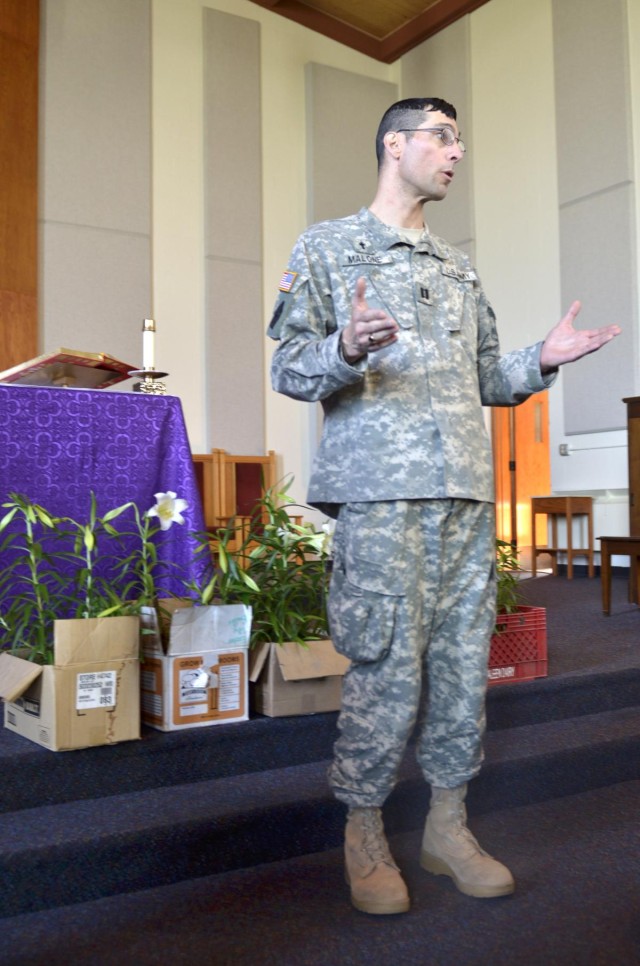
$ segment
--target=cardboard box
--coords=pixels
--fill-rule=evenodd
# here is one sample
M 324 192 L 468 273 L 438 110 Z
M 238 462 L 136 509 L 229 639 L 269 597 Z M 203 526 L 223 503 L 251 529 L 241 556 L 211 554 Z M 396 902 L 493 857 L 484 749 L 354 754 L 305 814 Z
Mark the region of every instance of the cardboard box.
M 248 720 L 248 648 L 251 625 L 251 608 L 243 605 L 222 605 L 192 606 L 190 602 L 178 601 L 161 603 L 164 616 L 171 612 L 168 640 L 164 644 L 159 631 L 157 613 L 149 608 L 143 616 L 143 663 L 141 673 L 142 721 L 157 730 L 170 731 Z
M 273 717 L 332 711 L 340 709 L 342 689 L 342 678 L 349 665 L 349 660 L 336 652 L 330 639 L 307 642 L 307 647 L 291 642 L 281 644 L 265 643 L 252 650 L 250 672 L 252 707 L 256 712 Z
M 135 617 L 108 617 L 103 618 L 58 620 L 54 624 L 54 664 L 42 666 L 7 653 L 0 655 L 0 695 L 5 701 L 4 724 L 8 729 L 55 752 L 116 743 L 140 738 L 140 698 L 139 619 Z

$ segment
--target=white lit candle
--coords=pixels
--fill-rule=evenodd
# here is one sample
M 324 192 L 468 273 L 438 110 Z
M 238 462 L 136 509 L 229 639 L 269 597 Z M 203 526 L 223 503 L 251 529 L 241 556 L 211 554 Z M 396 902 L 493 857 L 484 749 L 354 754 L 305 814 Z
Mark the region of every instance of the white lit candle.
M 143 369 L 153 371 L 155 368 L 155 355 L 154 350 L 155 330 L 155 321 L 152 319 L 144 319 L 143 324 Z

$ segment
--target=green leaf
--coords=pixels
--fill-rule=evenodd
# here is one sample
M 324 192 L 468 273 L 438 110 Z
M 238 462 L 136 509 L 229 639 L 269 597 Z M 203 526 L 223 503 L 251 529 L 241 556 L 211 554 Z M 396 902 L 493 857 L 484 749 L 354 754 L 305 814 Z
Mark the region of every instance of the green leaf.
M 4 530 L 13 519 L 18 511 L 18 507 L 14 506 L 0 521 L 0 533 Z M 3 506 L 8 506 L 11 504 L 3 504 Z
M 127 609 L 126 605 L 122 602 L 119 602 L 101 611 L 95 616 L 100 617 L 98 618 L 111 616 L 117 613 L 121 613 L 125 609 Z
M 108 522 L 116 518 L 121 515 L 124 511 L 133 506 L 133 502 L 127 502 L 119 507 L 109 511 L 101 518 L 103 523 Z
M 260 593 L 260 588 L 254 580 L 246 572 L 241 570 L 239 573 L 241 579 L 249 588 L 257 593 Z
M 214 593 L 217 581 L 217 576 L 214 576 L 205 587 L 201 594 L 201 599 L 203 604 L 209 604 L 214 595 Z

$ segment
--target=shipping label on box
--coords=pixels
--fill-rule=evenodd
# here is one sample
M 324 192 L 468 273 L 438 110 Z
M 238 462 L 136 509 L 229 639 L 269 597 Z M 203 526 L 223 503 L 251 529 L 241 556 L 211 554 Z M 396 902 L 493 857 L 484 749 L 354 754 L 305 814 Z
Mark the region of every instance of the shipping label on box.
M 173 692 L 172 721 L 174 725 L 189 725 L 196 721 L 216 720 L 221 721 L 233 719 L 246 715 L 246 651 L 230 652 L 213 651 L 200 656 L 176 657 L 173 662 Z
M 143 721 L 150 726 L 167 731 L 244 720 L 248 720 L 248 647 L 251 624 L 251 609 L 242 605 L 216 605 L 187 607 L 183 606 L 172 613 L 168 645 L 165 653 L 158 636 L 148 633 L 146 645 L 143 637 L 144 659 L 141 676 Z M 154 622 L 153 615 L 145 615 L 145 620 L 150 627 Z
M 117 683 L 117 675 L 115 670 L 101 669 L 97 671 L 88 671 L 77 674 L 76 679 L 76 699 L 75 704 L 76 710 L 81 711 L 91 708 L 108 707 L 114 707 L 116 703 Z

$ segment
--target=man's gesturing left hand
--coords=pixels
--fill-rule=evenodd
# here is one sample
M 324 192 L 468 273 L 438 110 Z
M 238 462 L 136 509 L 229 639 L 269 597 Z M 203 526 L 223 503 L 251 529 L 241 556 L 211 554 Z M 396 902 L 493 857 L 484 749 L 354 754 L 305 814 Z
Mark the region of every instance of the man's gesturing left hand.
M 586 330 L 575 330 L 573 323 L 580 310 L 582 304 L 578 301 L 574 301 L 566 314 L 561 320 L 548 334 L 543 345 L 541 355 L 541 369 L 543 373 L 547 372 L 567 363 L 573 362 L 592 352 L 596 351 L 620 334 L 621 330 L 619 326 L 614 324 L 596 329 Z

